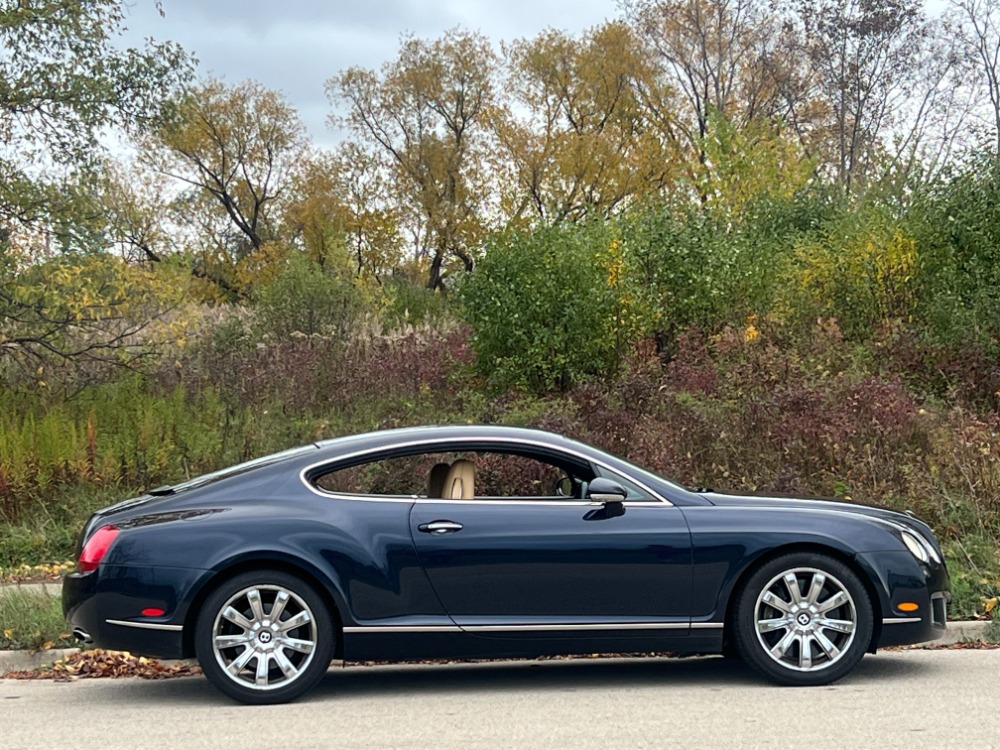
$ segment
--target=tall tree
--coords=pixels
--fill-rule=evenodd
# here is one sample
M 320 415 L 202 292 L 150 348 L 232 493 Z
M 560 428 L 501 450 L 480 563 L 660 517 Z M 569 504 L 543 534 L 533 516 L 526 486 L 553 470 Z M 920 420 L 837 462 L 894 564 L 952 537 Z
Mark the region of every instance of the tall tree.
M 815 91 L 829 106 L 831 122 L 832 170 L 837 181 L 846 193 L 863 190 L 868 174 L 884 148 L 884 138 L 890 133 L 920 71 L 918 64 L 927 39 L 926 21 L 918 0 L 792 0 L 793 14 L 787 18 L 786 31 L 797 40 L 802 55 L 809 60 Z
M 125 2 L 121 0 L 1 0 L 0 5 L 0 222 L 9 232 L 15 224 L 33 224 L 36 229 L 51 222 L 54 214 L 64 214 L 72 208 L 64 203 L 57 181 L 69 170 L 83 170 L 102 151 L 100 137 L 108 128 L 139 132 L 160 122 L 169 98 L 191 73 L 192 61 L 177 44 L 148 42 L 143 49 L 122 49 L 117 40 L 123 28 Z
M 280 242 L 281 211 L 292 177 L 304 155 L 307 142 L 304 127 L 296 112 L 279 94 L 252 80 L 230 87 L 214 79 L 187 93 L 177 105 L 174 116 L 147 141 L 144 160 L 188 189 L 180 196 L 180 216 L 207 244 L 199 254 L 200 273 L 216 280 L 223 289 L 242 293 L 265 256 L 267 244 Z
M 102 219 L 102 230 L 109 243 L 123 255 L 135 262 L 159 262 L 179 249 L 173 232 L 169 229 L 170 219 L 168 207 L 172 199 L 170 178 L 134 162 L 130 164 L 108 157 L 101 166 L 93 193 L 97 209 Z
M 775 44 L 776 28 L 767 4 L 762 0 L 625 0 L 626 15 L 645 41 L 652 57 L 683 94 L 686 104 L 686 134 L 690 143 L 700 147 L 708 133 L 710 119 L 716 114 L 737 125 L 771 114 L 775 106 L 776 95 L 764 62 Z
M 956 149 L 966 145 L 970 125 L 981 110 L 984 87 L 978 77 L 976 57 L 968 54 L 951 18 L 929 18 L 910 63 L 913 72 L 906 86 L 906 94 L 894 109 L 890 122 L 891 133 L 890 158 L 885 171 L 908 192 L 915 174 L 923 180 L 930 179 L 939 169 L 950 162 Z
M 950 6 L 958 15 L 960 27 L 958 36 L 966 54 L 975 61 L 975 66 L 978 72 L 977 77 L 982 83 L 988 95 L 990 118 L 997 155 L 1000 154 L 1000 0 L 950 0 Z
M 356 277 L 381 283 L 383 277 L 397 268 L 401 262 L 402 240 L 399 231 L 399 219 L 391 203 L 387 199 L 383 173 L 374 162 L 371 155 L 354 143 L 346 142 L 333 153 L 321 152 L 312 154 L 296 175 L 293 192 L 287 211 L 287 220 L 311 261 L 324 266 L 346 252 Z
M 427 287 L 433 289 L 442 287 L 446 262 L 455 257 L 467 271 L 473 267 L 473 254 L 484 231 L 482 214 L 487 196 L 487 120 L 494 102 L 495 54 L 484 36 L 456 28 L 433 42 L 404 38 L 397 58 L 385 64 L 379 72 L 358 68 L 348 69 L 331 78 L 326 85 L 331 102 L 346 104 L 346 116 L 331 119 L 349 128 L 383 160 L 392 178 L 398 198 L 410 214 L 410 224 L 415 236 L 416 255 L 428 262 Z
M 134 339 L 157 315 L 156 307 L 145 303 L 157 295 L 142 274 L 115 257 L 61 252 L 102 249 L 105 241 L 88 190 L 90 174 L 104 152 L 101 139 L 107 132 L 137 134 L 159 125 L 169 111 L 170 99 L 191 74 L 192 61 L 177 44 L 148 42 L 142 49 L 123 49 L 118 40 L 123 28 L 125 0 L 0 0 L 0 360 L 30 365 L 31 372 L 51 362 L 129 361 L 135 355 Z

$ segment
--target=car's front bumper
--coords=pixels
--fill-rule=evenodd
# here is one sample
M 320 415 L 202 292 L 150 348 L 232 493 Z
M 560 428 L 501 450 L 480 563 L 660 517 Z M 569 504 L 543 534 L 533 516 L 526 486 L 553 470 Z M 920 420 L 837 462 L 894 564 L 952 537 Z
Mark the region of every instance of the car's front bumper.
M 882 618 L 873 645 L 877 648 L 921 643 L 935 640 L 943 636 L 946 630 L 947 610 L 951 597 L 948 573 L 944 563 L 920 563 L 907 552 L 860 554 L 857 559 L 882 584 L 879 599 Z
M 205 571 L 182 568 L 143 568 L 101 565 L 96 571 L 86 573 L 74 572 L 64 577 L 62 595 L 63 611 L 77 637 L 83 642 L 105 649 L 127 651 L 139 655 L 166 658 L 180 658 L 188 656 L 184 630 L 184 621 L 190 602 L 187 595 L 194 590 Z M 143 610 L 162 610 L 162 614 L 144 615 Z
M 879 649 L 889 646 L 908 645 L 932 641 L 942 637 L 946 630 L 947 603 L 950 599 L 950 592 L 935 592 L 931 598 L 931 616 L 896 616 L 883 618 L 881 636 L 878 643 Z

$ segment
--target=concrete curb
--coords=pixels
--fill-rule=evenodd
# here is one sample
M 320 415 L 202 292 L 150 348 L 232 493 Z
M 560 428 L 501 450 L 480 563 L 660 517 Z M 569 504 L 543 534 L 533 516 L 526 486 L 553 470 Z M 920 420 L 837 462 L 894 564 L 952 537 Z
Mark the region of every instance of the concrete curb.
M 33 595 L 45 594 L 55 598 L 61 598 L 62 585 L 61 581 L 48 581 L 46 582 L 18 583 L 8 583 L 0 585 L 0 596 L 15 592 Z
M 986 632 L 993 621 L 956 621 L 947 623 L 947 628 L 944 636 L 938 639 L 925 645 L 950 645 L 967 641 L 985 641 Z
M 80 651 L 79 647 L 78 648 L 59 649 L 43 650 L 35 652 L 23 651 L 0 651 L 0 677 L 10 672 L 39 669 Z

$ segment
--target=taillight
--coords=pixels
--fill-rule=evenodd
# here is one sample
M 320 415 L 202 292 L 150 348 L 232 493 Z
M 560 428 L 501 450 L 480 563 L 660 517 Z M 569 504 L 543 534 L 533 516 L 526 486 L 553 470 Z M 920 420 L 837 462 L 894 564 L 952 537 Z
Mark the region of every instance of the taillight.
M 87 540 L 79 556 L 77 567 L 80 572 L 87 572 L 96 570 L 111 545 L 119 533 L 118 527 L 108 525 L 100 528 Z

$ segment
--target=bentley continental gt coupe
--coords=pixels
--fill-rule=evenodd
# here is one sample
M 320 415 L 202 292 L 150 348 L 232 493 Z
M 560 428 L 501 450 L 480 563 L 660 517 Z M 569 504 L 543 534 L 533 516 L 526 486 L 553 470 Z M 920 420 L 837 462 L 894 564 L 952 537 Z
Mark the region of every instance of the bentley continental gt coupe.
M 76 569 L 63 581 L 63 608 L 81 642 L 158 658 L 197 658 L 207 678 L 223 693 L 240 702 L 259 704 L 292 701 L 317 684 L 334 658 L 348 661 L 488 658 L 631 652 L 721 653 L 742 659 L 766 679 L 790 686 L 823 685 L 840 679 L 877 648 L 928 641 L 944 633 L 949 579 L 939 546 L 929 526 L 907 514 L 841 502 L 736 496 L 684 488 L 600 450 L 544 431 L 494 426 L 455 426 L 389 430 L 324 441 L 268 456 L 129 499 L 93 514 L 79 538 Z

